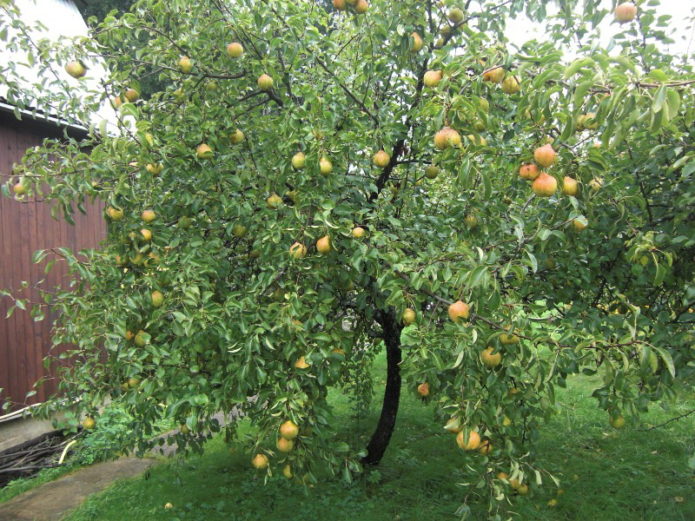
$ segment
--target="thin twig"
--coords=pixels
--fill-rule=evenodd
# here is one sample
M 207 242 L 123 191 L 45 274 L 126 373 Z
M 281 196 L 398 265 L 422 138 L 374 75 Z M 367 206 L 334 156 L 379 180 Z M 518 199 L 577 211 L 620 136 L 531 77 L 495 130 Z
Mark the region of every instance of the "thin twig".
M 651 427 L 646 429 L 640 429 L 643 431 L 650 431 L 664 426 L 672 422 L 680 420 L 695 413 L 695 409 L 691 409 L 685 413 L 670 419 L 660 424 Z

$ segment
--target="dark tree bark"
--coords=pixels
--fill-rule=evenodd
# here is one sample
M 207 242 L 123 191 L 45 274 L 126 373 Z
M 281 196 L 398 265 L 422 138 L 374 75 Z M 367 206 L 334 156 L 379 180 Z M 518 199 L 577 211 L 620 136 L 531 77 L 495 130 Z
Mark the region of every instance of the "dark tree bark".
M 400 346 L 400 335 L 402 327 L 392 312 L 379 312 L 376 317 L 377 322 L 381 325 L 383 338 L 386 346 L 387 360 L 387 377 L 380 419 L 367 447 L 367 454 L 362 461 L 365 465 L 377 465 L 381 460 L 390 441 L 395 425 L 399 407 L 401 384 L 400 364 L 402 357 Z

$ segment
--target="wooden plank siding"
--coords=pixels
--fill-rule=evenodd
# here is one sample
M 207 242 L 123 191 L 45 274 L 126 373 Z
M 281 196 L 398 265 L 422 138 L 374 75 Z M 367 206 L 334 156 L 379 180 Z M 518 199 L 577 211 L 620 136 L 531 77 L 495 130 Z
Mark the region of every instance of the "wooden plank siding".
M 39 301 L 38 290 L 30 288 L 37 282 L 45 278 L 42 288 L 49 289 L 65 281 L 66 270 L 62 263 L 57 262 L 48 276 L 44 272 L 45 264 L 35 265 L 31 260 L 34 251 L 41 249 L 67 247 L 75 251 L 96 246 L 105 235 L 106 229 L 102 216 L 103 206 L 99 204 L 87 206 L 87 215 L 75 213 L 75 226 L 51 217 L 49 204 L 38 201 L 20 202 L 0 195 L 0 288 L 17 291 L 22 281 L 28 281 L 30 289 L 19 292 L 21 296 Z M 56 390 L 56 383 L 43 367 L 43 360 L 51 351 L 51 332 L 52 316 L 41 322 L 34 322 L 27 311 L 16 310 L 12 317 L 4 319 L 11 304 L 10 299 L 0 297 L 0 389 L 0 404 L 9 398 L 13 405 L 12 409 L 18 409 L 30 404 L 43 401 Z M 13 164 L 20 161 L 26 149 L 39 144 L 45 137 L 61 137 L 61 129 L 49 124 L 27 120 L 18 121 L 10 114 L 0 114 L 0 183 L 5 183 L 11 174 Z M 37 394 L 27 399 L 25 394 L 32 389 L 35 382 L 44 377 L 49 377 L 48 381 L 37 389 Z

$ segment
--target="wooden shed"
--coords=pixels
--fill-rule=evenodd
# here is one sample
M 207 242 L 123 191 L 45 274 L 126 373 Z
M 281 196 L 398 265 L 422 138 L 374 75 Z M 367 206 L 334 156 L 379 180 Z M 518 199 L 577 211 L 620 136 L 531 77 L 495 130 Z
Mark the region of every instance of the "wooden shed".
M 74 226 L 51 217 L 49 204 L 32 199 L 20 202 L 6 197 L 0 197 L 0 289 L 18 290 L 23 280 L 29 282 L 29 288 L 21 292 L 21 296 L 38 302 L 38 291 L 32 287 L 43 279 L 42 287 L 49 288 L 59 284 L 65 276 L 65 269 L 59 262 L 47 276 L 44 272 L 44 264 L 32 264 L 32 252 L 41 249 L 67 247 L 75 251 L 96 246 L 105 235 L 105 227 L 99 206 L 89 206 L 87 215 L 76 213 Z M 14 409 L 42 401 L 55 389 L 55 382 L 49 381 L 37 389 L 37 394 L 25 401 L 25 396 L 37 380 L 45 375 L 42 359 L 47 355 L 51 345 L 50 334 L 51 322 L 50 317 L 41 322 L 34 322 L 28 312 L 16 311 L 11 317 L 4 319 L 12 302 L 8 298 L 0 299 L 0 398 L 0 402 L 11 399 Z M 0 104 L 0 184 L 8 181 L 14 163 L 20 160 L 26 149 L 40 144 L 43 139 L 62 136 L 63 129 L 57 124 L 29 119 L 26 115 L 20 122 Z M 66 130 L 76 138 L 84 131 L 71 127 Z
M 100 205 L 88 206 L 86 215 L 75 213 L 75 226 L 51 217 L 49 204 L 32 198 L 20 201 L 0 196 L 0 289 L 17 292 L 25 280 L 29 287 L 19 292 L 22 297 L 38 301 L 38 290 L 33 287 L 42 280 L 42 288 L 48 289 L 62 282 L 67 270 L 58 262 L 47 276 L 44 272 L 44 265 L 32 264 L 32 253 L 40 249 L 67 247 L 74 251 L 95 246 L 105 236 L 106 230 Z M 6 314 L 12 303 L 10 298 L 0 298 L 0 404 L 11 401 L 11 411 L 17 411 L 31 404 L 41 402 L 56 389 L 56 382 L 45 372 L 43 360 L 51 348 L 51 332 L 52 322 L 50 313 L 44 321 L 35 322 L 27 311 L 18 310 L 7 319 Z M 42 116 L 23 111 L 19 120 L 15 115 L 15 107 L 5 103 L 0 92 L 0 183 L 6 183 L 11 177 L 14 163 L 19 162 L 27 149 L 40 144 L 45 138 L 60 138 L 66 134 L 78 139 L 86 135 L 86 129 L 66 123 L 54 116 Z M 57 26 L 56 31 L 67 31 L 67 34 L 87 33 L 87 27 L 72 0 L 45 0 L 40 8 L 28 13 L 46 24 Z M 47 377 L 45 383 L 36 389 L 36 394 L 27 398 L 27 393 L 34 388 L 34 382 Z M 8 413 L 0 411 L 0 420 Z

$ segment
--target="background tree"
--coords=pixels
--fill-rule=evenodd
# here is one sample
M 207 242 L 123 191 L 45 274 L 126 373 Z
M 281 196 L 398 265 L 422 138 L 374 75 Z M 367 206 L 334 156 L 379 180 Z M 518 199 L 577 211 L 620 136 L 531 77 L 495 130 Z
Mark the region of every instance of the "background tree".
M 463 448 L 473 492 L 487 489 L 493 506 L 513 488 L 521 495 L 544 479 L 533 463 L 533 444 L 543 420 L 554 412 L 554 390 L 573 374 L 601 374 L 603 384 L 593 393 L 614 428 L 692 382 L 695 222 L 692 65 L 660 52 L 667 24 L 655 6 L 621 6 L 615 27 L 618 53 L 601 49 L 595 28 L 616 6 L 562 1 L 552 17 L 549 2 L 336 1 L 334 13 L 307 1 L 159 2 L 141 0 L 120 18 L 110 17 L 94 31 L 94 40 L 52 51 L 58 61 L 101 55 L 109 67 L 108 96 L 122 91 L 153 69 L 166 87 L 146 101 L 119 104 L 120 134 L 93 133 L 88 154 L 75 143 L 51 141 L 29 152 L 17 173 L 16 194 L 42 193 L 69 217 L 73 202 L 95 197 L 107 202 L 108 238 L 101 249 L 84 253 L 59 252 L 76 275 L 71 287 L 46 297 L 61 314 L 54 341 L 77 346 L 66 356 L 76 362 L 63 376 L 63 398 L 45 406 L 97 419 L 104 402 L 132 413 L 130 445 L 147 449 L 157 422 L 173 421 L 183 426 L 175 442 L 195 448 L 220 429 L 235 437 L 236 420 L 221 428 L 213 414 L 239 410 L 256 425 L 250 449 L 255 467 L 311 481 L 324 467 L 347 478 L 381 459 L 394 427 L 402 385 L 437 405 L 437 422 L 452 432 L 452 456 Z M 386 351 L 388 374 L 380 421 L 367 444 L 332 428 L 328 389 L 335 386 L 367 401 L 372 387 L 369 367 L 382 348 Z M 545 25 L 549 42 L 531 41 L 512 53 L 505 43 L 505 23 L 520 13 Z M 102 92 L 78 101 L 55 81 L 54 103 L 85 119 L 108 98 Z
M 135 0 L 86 0 L 77 4 L 77 5 L 83 17 L 87 20 L 91 17 L 95 17 L 100 22 L 112 11 L 116 11 L 120 14 L 127 12 L 133 4 Z

